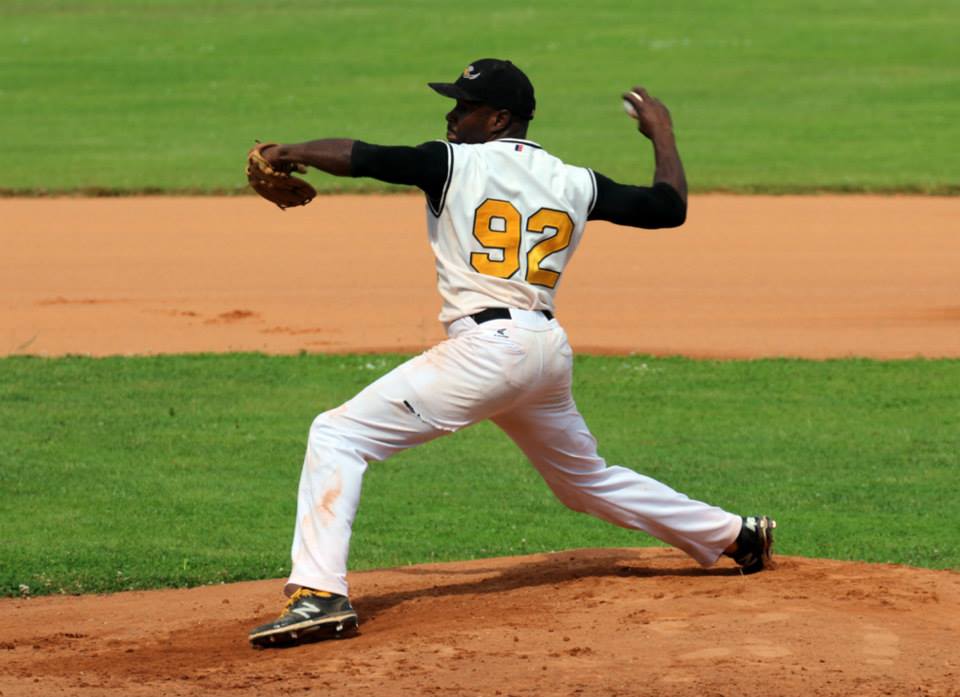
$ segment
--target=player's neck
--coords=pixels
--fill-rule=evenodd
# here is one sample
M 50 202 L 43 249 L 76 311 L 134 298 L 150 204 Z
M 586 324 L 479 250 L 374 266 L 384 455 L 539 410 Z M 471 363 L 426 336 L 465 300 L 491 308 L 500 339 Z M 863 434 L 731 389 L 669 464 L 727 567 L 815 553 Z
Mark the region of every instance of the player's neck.
M 490 135 L 492 136 L 485 142 L 491 142 L 496 140 L 509 139 L 527 140 L 527 129 L 510 129 L 508 128 L 501 132 Z

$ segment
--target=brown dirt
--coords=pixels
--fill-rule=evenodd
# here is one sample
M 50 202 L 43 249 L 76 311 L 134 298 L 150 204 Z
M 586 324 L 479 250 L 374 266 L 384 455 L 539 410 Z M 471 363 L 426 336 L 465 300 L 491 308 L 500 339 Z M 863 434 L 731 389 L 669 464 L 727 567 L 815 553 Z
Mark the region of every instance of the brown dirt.
M 960 602 L 960 575 L 949 572 L 784 557 L 778 570 L 744 578 L 729 565 L 703 572 L 674 549 L 580 551 L 356 573 L 353 577 L 355 605 L 361 616 L 361 633 L 354 638 L 281 650 L 253 650 L 245 642 L 245 631 L 275 614 L 280 599 L 278 582 L 258 582 L 180 590 L 0 601 L 5 630 L 0 648 L 0 691 L 4 697 L 186 695 L 485 695 L 600 697 L 623 695 L 776 695 L 782 697 L 818 695 L 959 695 L 960 653 L 956 639 Z
M 433 268 L 423 224 L 423 205 L 419 196 L 324 196 L 304 209 L 281 212 L 257 198 L 0 199 L 0 355 L 85 353 L 96 355 L 221 350 L 255 350 L 275 352 L 421 349 L 441 339 Z M 904 197 L 741 197 L 714 195 L 693 198 L 689 223 L 678 231 L 639 231 L 592 223 L 558 293 L 558 313 L 577 350 L 733 357 L 794 355 L 818 358 L 854 355 L 882 357 L 960 356 L 960 198 Z
M 0 697 L 195 695 L 562 695 L 570 697 L 744 695 L 960 695 L 959 643 L 960 573 L 785 557 L 775 571 L 744 578 L 728 564 L 705 572 L 673 549 L 588 550 L 358 573 L 351 575 L 362 633 L 351 640 L 256 652 L 245 643 L 246 630 L 277 613 L 282 580 L 114 595 L 0 600 Z M 255 199 L 0 200 L 0 355 L 86 353 L 97 355 L 211 350 L 336 351 L 419 348 L 440 339 L 433 274 L 417 197 L 323 197 L 305 210 L 280 213 Z M 696 197 L 691 222 L 683 231 L 639 232 L 593 224 L 559 296 L 559 314 L 578 349 L 716 356 L 960 356 L 960 199 L 841 197 L 794 198 Z

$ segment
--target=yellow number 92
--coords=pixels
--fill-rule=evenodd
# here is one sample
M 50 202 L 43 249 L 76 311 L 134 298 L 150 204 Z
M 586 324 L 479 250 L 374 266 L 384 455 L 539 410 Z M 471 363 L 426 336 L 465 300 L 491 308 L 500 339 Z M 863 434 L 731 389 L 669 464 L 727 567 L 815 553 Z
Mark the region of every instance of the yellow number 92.
M 505 279 L 512 277 L 520 268 L 521 239 L 523 227 L 521 214 L 511 202 L 497 199 L 487 199 L 476 209 L 473 231 L 474 236 L 487 250 L 501 250 L 496 259 L 492 252 L 473 252 L 470 257 L 471 266 L 479 273 Z M 553 233 L 536 244 L 527 254 L 527 270 L 525 279 L 528 283 L 553 288 L 559 280 L 560 272 L 541 268 L 541 264 L 547 257 L 568 247 L 571 241 L 574 225 L 571 215 L 563 211 L 546 208 L 542 208 L 527 220 L 526 231 L 536 234 Z

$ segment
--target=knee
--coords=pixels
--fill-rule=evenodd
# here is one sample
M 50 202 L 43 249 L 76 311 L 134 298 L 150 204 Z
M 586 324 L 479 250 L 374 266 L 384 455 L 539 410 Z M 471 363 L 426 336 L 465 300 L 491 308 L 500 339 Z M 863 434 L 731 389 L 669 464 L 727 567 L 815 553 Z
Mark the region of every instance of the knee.
M 310 436 L 318 435 L 322 435 L 330 430 L 332 426 L 331 420 L 328 412 L 324 412 L 316 416 L 312 422 L 309 431 Z
M 547 482 L 556 497 L 562 504 L 573 511 L 582 513 L 587 511 L 586 510 L 583 498 L 575 489 L 558 482 Z
M 317 446 L 329 448 L 340 444 L 345 440 L 346 430 L 341 420 L 337 418 L 338 408 L 319 414 L 313 421 L 308 432 L 308 441 L 311 446 Z
M 318 471 L 336 468 L 342 471 L 348 470 L 352 471 L 358 468 L 361 472 L 365 469 L 367 458 L 363 441 L 350 432 L 342 419 L 338 419 L 334 410 L 319 415 L 313 421 L 309 430 L 306 456 L 304 466 L 311 471 Z

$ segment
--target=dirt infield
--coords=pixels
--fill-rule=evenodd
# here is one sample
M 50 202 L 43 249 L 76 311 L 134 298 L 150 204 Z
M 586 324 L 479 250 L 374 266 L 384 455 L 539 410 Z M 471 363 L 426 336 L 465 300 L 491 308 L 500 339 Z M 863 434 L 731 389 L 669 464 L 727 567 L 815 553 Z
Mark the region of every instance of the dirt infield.
M 0 355 L 85 353 L 96 355 L 221 350 L 254 350 L 272 352 L 420 349 L 441 339 L 433 266 L 423 226 L 424 208 L 420 196 L 324 196 L 303 209 L 282 212 L 257 198 L 0 200 Z M 883 357 L 960 356 L 960 198 L 888 197 L 694 197 L 687 226 L 675 231 L 639 231 L 592 223 L 559 289 L 557 313 L 577 350 L 731 357 L 794 355 L 818 358 L 854 355 Z
M 245 632 L 276 611 L 281 583 L 261 582 L 144 593 L 0 601 L 4 629 L 0 647 L 0 691 L 5 697 L 187 695 L 255 695 L 263 697 L 297 694 L 400 696 L 433 695 L 606 697 L 643 695 L 700 696 L 775 695 L 779 697 L 909 695 L 933 697 L 959 694 L 960 654 L 955 636 L 960 608 L 959 574 L 896 567 L 784 558 L 776 571 L 743 578 L 731 565 L 704 572 L 675 550 L 607 549 L 414 567 L 354 574 L 352 583 L 362 631 L 354 638 L 281 650 L 254 650 L 245 642 Z
M 357 573 L 351 578 L 362 630 L 355 639 L 260 652 L 246 645 L 246 631 L 280 609 L 282 580 L 103 596 L 0 599 L 0 697 L 195 695 L 559 695 L 572 697 L 657 696 L 959 695 L 960 573 L 785 557 L 774 571 L 744 578 L 728 562 L 706 572 L 672 549 L 578 551 Z M 417 196 L 321 198 L 304 210 L 281 213 L 256 199 L 0 200 L 0 355 L 124 354 L 237 350 L 276 352 L 419 349 L 440 339 L 433 271 Z M 704 196 L 693 199 L 690 223 L 681 231 L 639 232 L 593 224 L 559 291 L 558 315 L 579 350 L 729 357 L 774 356 L 960 357 L 960 199 L 917 198 Z

